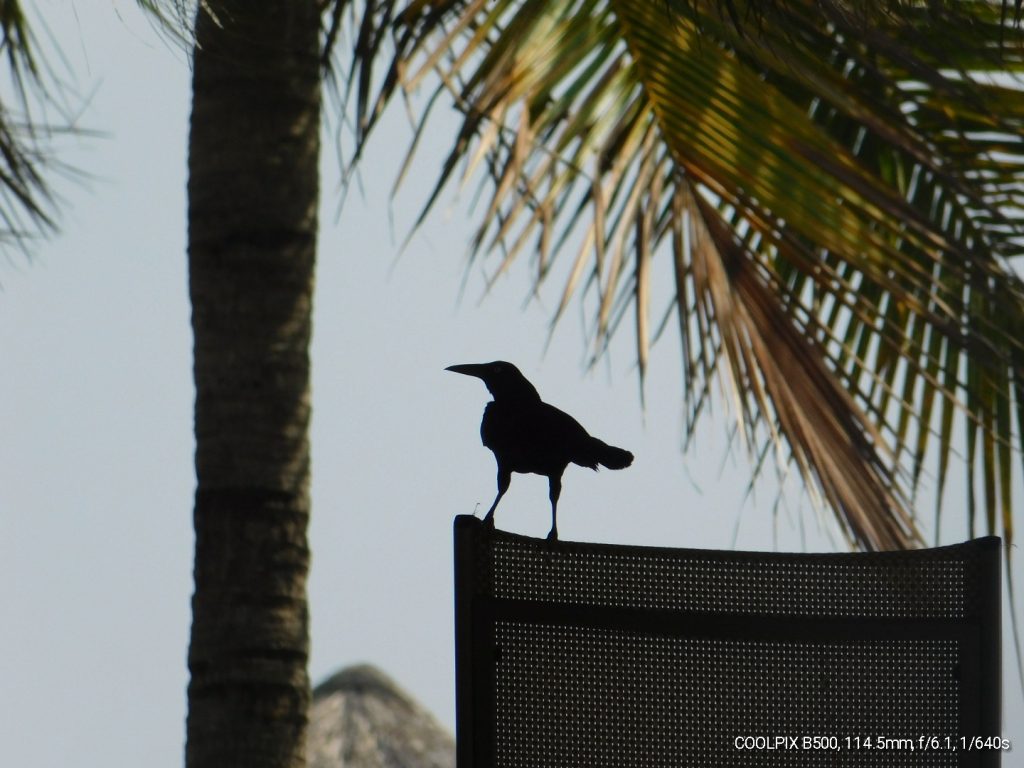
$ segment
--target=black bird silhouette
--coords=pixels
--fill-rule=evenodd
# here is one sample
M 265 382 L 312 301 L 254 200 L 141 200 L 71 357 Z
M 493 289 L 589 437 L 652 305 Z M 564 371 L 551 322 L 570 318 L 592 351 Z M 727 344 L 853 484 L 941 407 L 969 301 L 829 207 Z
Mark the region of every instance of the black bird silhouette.
M 592 436 L 571 416 L 541 400 L 539 393 L 514 365 L 501 360 L 489 363 L 453 365 L 446 370 L 482 379 L 494 399 L 486 406 L 481 425 L 482 443 L 494 453 L 497 464 L 497 494 L 484 519 L 484 523 L 492 525 L 496 507 L 509 486 L 512 472 L 540 474 L 548 477 L 553 524 L 547 539 L 557 539 L 556 515 L 562 475 L 569 463 L 597 470 L 599 464 L 610 469 L 623 469 L 633 463 L 633 454 L 623 449 L 611 446 Z

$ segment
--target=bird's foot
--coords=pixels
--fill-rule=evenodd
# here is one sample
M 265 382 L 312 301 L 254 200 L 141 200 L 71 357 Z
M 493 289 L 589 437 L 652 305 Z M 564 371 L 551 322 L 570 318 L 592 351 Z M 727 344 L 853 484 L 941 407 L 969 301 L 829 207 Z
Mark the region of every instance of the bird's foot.
M 554 526 L 549 532 L 546 538 L 549 541 L 557 541 L 558 539 L 557 529 Z
M 482 520 L 483 525 L 492 529 L 495 527 L 494 518 L 493 513 L 488 513 Z

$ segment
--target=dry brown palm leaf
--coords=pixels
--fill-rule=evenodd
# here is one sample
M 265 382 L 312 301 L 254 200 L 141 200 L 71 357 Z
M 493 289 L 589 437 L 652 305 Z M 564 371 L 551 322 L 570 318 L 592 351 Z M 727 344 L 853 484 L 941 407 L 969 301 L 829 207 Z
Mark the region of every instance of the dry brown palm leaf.
M 390 94 L 435 80 L 464 117 L 427 208 L 458 170 L 484 169 L 489 200 L 473 245 L 480 254 L 503 247 L 498 273 L 538 242 L 538 282 L 547 278 L 560 253 L 573 253 L 557 315 L 581 292 L 594 292 L 597 351 L 632 307 L 641 376 L 649 354 L 653 261 L 672 257 L 690 423 L 702 413 L 714 378 L 725 373 L 732 383 L 738 424 L 751 440 L 783 441 L 781 455 L 836 512 L 841 525 L 858 547 L 907 547 L 918 541 L 908 501 L 933 461 L 940 498 L 959 430 L 966 436 L 967 478 L 981 471 L 985 529 L 1012 537 L 1011 466 L 1018 461 L 1022 404 L 1024 289 L 1006 260 L 1023 253 L 1024 99 L 1015 78 L 1024 66 L 1022 38 L 1000 3 L 966 2 L 921 5 L 898 2 L 840 3 L 648 2 L 644 0 L 477 0 L 369 4 L 361 24 L 392 23 L 395 51 L 375 97 L 369 96 L 375 59 L 358 51 L 360 125 L 369 129 Z M 367 37 L 380 50 L 380 28 Z

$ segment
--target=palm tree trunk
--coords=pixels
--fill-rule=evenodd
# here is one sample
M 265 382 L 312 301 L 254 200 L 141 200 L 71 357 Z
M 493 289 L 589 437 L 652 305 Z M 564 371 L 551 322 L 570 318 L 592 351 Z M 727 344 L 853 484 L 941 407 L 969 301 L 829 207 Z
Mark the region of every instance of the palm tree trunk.
M 189 272 L 194 340 L 195 421 L 197 485 L 194 514 L 196 540 L 186 757 L 187 768 L 303 767 L 309 699 L 307 601 L 309 489 L 309 345 L 317 225 L 320 88 L 318 57 L 320 24 L 316 0 L 206 0 L 197 16 L 189 158 Z

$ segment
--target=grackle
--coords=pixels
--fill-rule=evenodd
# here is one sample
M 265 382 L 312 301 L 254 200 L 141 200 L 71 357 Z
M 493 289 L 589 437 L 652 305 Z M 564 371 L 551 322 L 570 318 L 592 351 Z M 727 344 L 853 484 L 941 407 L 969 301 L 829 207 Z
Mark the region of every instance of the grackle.
M 611 446 L 589 435 L 577 421 L 562 411 L 542 401 L 536 389 L 514 365 L 502 360 L 489 363 L 453 365 L 446 370 L 482 379 L 494 399 L 485 408 L 481 428 L 483 446 L 493 450 L 497 464 L 497 494 L 484 519 L 484 523 L 492 525 L 496 507 L 509 486 L 512 472 L 531 473 L 548 476 L 552 516 L 552 526 L 547 539 L 557 539 L 556 512 L 563 472 L 570 463 L 597 470 L 599 464 L 610 469 L 622 469 L 632 464 L 633 454 L 623 449 Z

